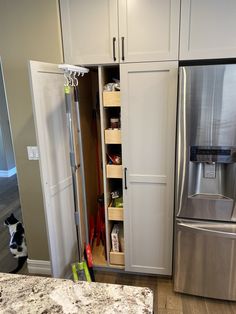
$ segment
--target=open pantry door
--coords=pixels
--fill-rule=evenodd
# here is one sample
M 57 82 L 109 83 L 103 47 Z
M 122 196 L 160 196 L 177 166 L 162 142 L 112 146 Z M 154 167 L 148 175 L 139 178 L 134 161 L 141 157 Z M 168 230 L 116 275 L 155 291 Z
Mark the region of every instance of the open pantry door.
M 29 67 L 33 105 L 34 117 L 39 153 L 39 161 L 44 202 L 45 213 L 49 243 L 52 272 L 52 277 L 67 277 L 71 269 L 71 263 L 76 261 L 78 257 L 78 247 L 74 214 L 73 190 L 70 164 L 69 145 L 69 138 L 67 125 L 66 112 L 64 89 L 64 79 L 63 72 L 58 69 L 58 65 L 40 62 L 30 61 Z

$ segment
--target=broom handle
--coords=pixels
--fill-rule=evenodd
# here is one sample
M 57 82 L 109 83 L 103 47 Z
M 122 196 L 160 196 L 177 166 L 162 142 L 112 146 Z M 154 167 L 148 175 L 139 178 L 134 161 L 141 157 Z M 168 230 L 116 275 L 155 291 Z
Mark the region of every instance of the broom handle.
M 81 130 L 80 111 L 79 100 L 79 90 L 78 85 L 74 85 L 74 99 L 76 111 L 78 137 L 79 147 L 80 167 L 82 185 L 83 205 L 83 212 L 85 227 L 86 244 L 87 243 L 89 243 L 88 224 L 87 205 L 86 189 L 85 174 L 84 160 L 83 147 L 82 137 Z
M 75 211 L 78 215 L 79 221 L 81 224 L 81 220 L 79 206 L 79 197 L 77 187 L 77 183 L 76 176 L 77 168 L 75 156 L 74 143 L 73 127 L 72 116 L 72 107 L 71 90 L 70 86 L 65 86 L 65 97 L 66 109 L 67 121 L 69 133 L 69 140 L 70 156 L 70 160 L 72 175 L 73 195 Z M 80 225 L 78 229 L 79 235 L 77 234 L 78 240 L 78 252 L 79 262 L 82 262 L 82 258 L 83 254 L 82 249 L 82 235 L 81 228 Z

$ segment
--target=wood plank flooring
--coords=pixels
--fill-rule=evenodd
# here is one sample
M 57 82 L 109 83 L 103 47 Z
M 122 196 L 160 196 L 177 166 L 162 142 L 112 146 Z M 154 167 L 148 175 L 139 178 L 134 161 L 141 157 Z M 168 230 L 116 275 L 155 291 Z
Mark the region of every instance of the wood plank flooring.
M 1 220 L 5 218 L 12 212 L 16 210 L 20 207 L 19 194 L 18 188 L 17 179 L 16 175 L 13 176 L 9 178 L 0 178 L 0 218 Z
M 100 282 L 117 284 L 121 284 L 135 286 L 149 287 L 153 291 L 154 295 L 154 313 L 161 314 L 236 314 L 236 302 L 221 301 L 210 299 L 185 295 L 173 292 L 173 283 L 171 279 L 159 278 L 160 277 L 151 276 L 131 275 L 131 274 L 108 272 L 100 271 L 96 271 L 95 274 L 96 282 Z
M 17 180 L 16 174 L 9 178 L 0 178 L 0 272 L 8 272 L 16 268 L 17 264 L 17 259 L 13 258 L 13 257 L 9 249 L 9 243 L 10 237 L 8 227 L 4 226 L 4 222 L 7 217 L 13 212 L 16 218 L 22 221 L 22 217 L 21 213 L 19 195 Z

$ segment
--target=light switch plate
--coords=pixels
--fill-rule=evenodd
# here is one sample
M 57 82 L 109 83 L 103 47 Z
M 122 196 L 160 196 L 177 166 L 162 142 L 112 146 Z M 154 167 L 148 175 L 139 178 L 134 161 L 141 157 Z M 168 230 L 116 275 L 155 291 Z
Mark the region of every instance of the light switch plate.
M 36 146 L 27 146 L 28 160 L 38 160 L 39 158 L 39 154 L 38 147 Z

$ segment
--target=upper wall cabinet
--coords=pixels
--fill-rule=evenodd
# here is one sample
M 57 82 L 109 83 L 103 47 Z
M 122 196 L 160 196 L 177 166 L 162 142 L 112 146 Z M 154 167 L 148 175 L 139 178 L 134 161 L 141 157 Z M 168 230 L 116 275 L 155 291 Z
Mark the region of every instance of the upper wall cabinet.
M 229 58 L 236 57 L 236 0 L 182 0 L 181 5 L 180 49 L 180 60 L 200 59 L 221 58 Z
M 118 62 L 118 19 L 117 0 L 66 0 L 60 0 L 62 28 L 65 62 L 73 64 L 101 64 Z
M 131 0 L 119 0 L 119 21 L 120 51 L 121 61 L 126 62 L 152 61 L 173 60 L 178 60 L 179 21 L 180 9 L 180 0 L 143 0 L 139 1 Z
M 178 60 L 178 54 L 179 28 L 180 4 L 180 0 L 99 0 L 95 1 L 91 0 L 61 0 L 61 13 L 65 60 L 66 62 L 76 64 L 100 64 L 126 62 L 160 61 L 167 60 Z

